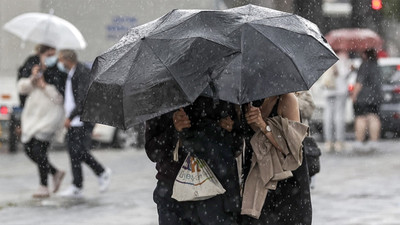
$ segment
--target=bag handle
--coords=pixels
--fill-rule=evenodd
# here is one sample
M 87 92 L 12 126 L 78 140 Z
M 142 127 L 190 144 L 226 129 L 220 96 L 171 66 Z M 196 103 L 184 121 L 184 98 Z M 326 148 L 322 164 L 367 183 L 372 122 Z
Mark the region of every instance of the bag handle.
M 178 153 L 179 147 L 181 143 L 180 144 L 180 140 L 179 138 L 176 144 L 175 148 L 173 152 L 173 160 L 176 162 L 180 161 L 179 160 L 179 155 Z

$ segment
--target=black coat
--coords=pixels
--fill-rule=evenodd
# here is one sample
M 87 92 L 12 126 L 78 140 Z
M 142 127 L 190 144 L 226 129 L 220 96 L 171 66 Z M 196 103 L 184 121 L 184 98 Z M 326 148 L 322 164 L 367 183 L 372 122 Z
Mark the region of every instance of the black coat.
M 72 90 L 75 102 L 75 107 L 72 111 L 69 117 L 71 121 L 74 117 L 82 115 L 84 103 L 89 87 L 90 83 L 90 76 L 89 78 L 90 69 L 81 63 L 78 63 L 76 66 L 75 72 L 71 78 Z
M 225 211 L 230 212 L 240 212 L 240 193 L 239 180 L 235 158 L 235 154 L 241 146 L 241 139 L 240 130 L 235 130 L 228 132 L 222 129 L 218 124 L 218 120 L 229 115 L 234 118 L 235 124 L 239 124 L 232 104 L 221 102 L 216 105 L 212 99 L 203 97 L 199 97 L 192 105 L 184 108 L 191 121 L 191 128 L 187 129 L 179 134 L 175 130 L 172 120 L 172 113 L 167 114 L 147 122 L 146 131 L 146 143 L 145 147 L 147 155 L 152 161 L 157 163 L 156 167 L 158 171 L 157 179 L 164 181 L 169 184 L 171 189 L 174 181 L 184 160 L 189 152 L 193 155 L 205 160 L 217 177 L 226 191 L 222 196 Z M 182 142 L 183 147 L 179 149 L 179 162 L 173 162 L 173 152 L 178 139 L 178 135 Z

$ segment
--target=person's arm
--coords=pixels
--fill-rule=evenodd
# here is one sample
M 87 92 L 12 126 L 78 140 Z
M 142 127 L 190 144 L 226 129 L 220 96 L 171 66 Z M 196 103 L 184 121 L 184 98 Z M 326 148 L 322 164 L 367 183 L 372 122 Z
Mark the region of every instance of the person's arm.
M 26 95 L 30 93 L 34 88 L 32 84 L 32 82 L 30 78 L 20 78 L 17 83 L 17 89 L 19 94 Z
M 248 124 L 252 127 L 252 129 L 256 132 L 259 130 L 264 133 L 264 134 L 274 147 L 283 153 L 283 151 L 278 144 L 269 130 L 267 130 L 267 124 L 262 117 L 262 114 L 260 108 L 252 106 L 249 106 L 248 110 L 245 116 Z
M 155 162 L 159 162 L 169 157 L 170 157 L 172 161 L 172 155 L 176 144 L 178 140 L 177 136 L 175 134 L 175 129 L 172 120 L 170 113 L 169 116 L 165 115 L 146 121 L 145 142 L 145 150 L 148 157 L 151 161 Z
M 362 88 L 362 84 L 357 82 L 358 83 L 355 83 L 351 96 L 351 98 L 354 104 L 356 102 L 358 95 L 360 92 Z
M 368 73 L 369 73 L 367 64 L 365 62 L 363 63 L 362 63 L 359 69 L 357 74 L 356 83 L 354 84 L 354 88 L 351 94 L 351 98 L 354 104 L 356 101 L 364 83 Z
M 246 114 L 246 119 L 249 124 L 255 126 L 255 131 L 259 130 L 262 131 L 274 147 L 281 151 L 283 154 L 283 151 L 274 138 L 271 132 L 267 130 L 267 124 L 262 117 L 263 112 L 257 107 L 250 106 L 248 111 Z M 280 100 L 278 107 L 278 114 L 283 117 L 295 121 L 300 122 L 300 118 L 299 109 L 297 98 L 293 93 L 288 93 L 290 94 L 285 94 L 281 96 Z M 262 107 L 261 109 L 270 109 L 267 107 Z
M 293 94 L 295 93 L 289 93 L 281 96 L 281 100 L 278 106 L 278 113 L 281 117 L 286 118 L 293 121 L 300 122 L 300 118 L 299 107 L 297 97 Z

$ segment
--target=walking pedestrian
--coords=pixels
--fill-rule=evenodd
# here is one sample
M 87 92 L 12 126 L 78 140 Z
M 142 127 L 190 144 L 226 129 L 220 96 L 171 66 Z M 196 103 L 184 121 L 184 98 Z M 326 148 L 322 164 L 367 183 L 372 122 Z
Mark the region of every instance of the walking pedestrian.
M 24 75 L 20 77 L 17 87 L 21 97 L 21 103 L 24 107 L 21 118 L 21 125 L 22 133 L 21 140 L 24 145 L 26 154 L 37 164 L 40 178 L 40 184 L 38 189 L 33 195 L 34 198 L 42 198 L 49 197 L 50 193 L 48 187 L 48 174 L 53 174 L 53 193 L 57 192 L 63 179 L 65 173 L 54 166 L 50 163 L 47 154 L 47 150 L 53 137 L 62 124 L 64 115 L 63 102 L 63 90 L 59 88 L 63 85 L 60 81 L 62 81 L 66 74 L 62 73 L 55 68 L 55 64 L 57 60 L 55 56 L 56 52 L 54 48 L 47 46 L 39 46 L 38 55 L 33 57 L 33 60 L 28 60 L 24 67 Z M 28 68 L 32 68 L 29 77 L 27 77 Z
M 356 137 L 355 150 L 375 150 L 378 146 L 378 140 L 380 136 L 381 124 L 379 114 L 380 106 L 383 100 L 381 84 L 382 86 L 382 78 L 377 63 L 377 53 L 375 49 L 368 49 L 362 54 L 363 62 L 360 67 L 358 72 L 355 86 L 351 96 L 353 101 L 355 117 L 355 133 Z M 366 142 L 366 134 L 368 130 L 369 140 Z
M 294 94 L 290 93 L 279 96 L 270 97 L 254 103 L 248 106 L 245 115 L 248 126 L 245 127 L 246 146 L 244 158 L 244 176 L 246 181 L 244 189 L 242 211 L 242 224 L 247 225 L 276 225 L 311 224 L 312 214 L 310 194 L 309 174 L 307 168 L 307 162 L 301 149 L 301 138 L 277 136 L 280 138 L 275 137 L 274 130 L 276 127 L 266 121 L 272 122 L 278 127 L 286 121 L 288 126 L 294 123 L 295 125 L 292 131 L 296 131 L 296 127 L 300 127 L 299 135 L 305 137 L 307 129 L 305 125 L 298 123 L 300 119 L 299 109 L 297 100 Z M 274 166 L 286 159 L 290 159 L 281 167 L 298 168 L 296 169 L 287 171 L 277 170 L 273 170 L 280 172 L 266 184 L 257 189 L 257 184 L 263 183 L 267 178 L 262 176 L 274 172 L 264 168 Z M 255 147 L 267 147 L 266 152 L 256 156 Z M 289 146 L 295 146 L 295 151 L 286 152 L 285 147 L 280 144 L 285 142 Z M 262 162 L 257 160 L 267 159 L 269 154 L 271 157 L 271 163 Z M 259 162 L 259 171 L 260 176 L 256 173 L 257 171 L 254 166 Z M 273 145 L 275 150 L 271 149 Z M 268 188 L 267 193 L 265 188 Z
M 91 136 L 93 125 L 90 123 L 80 121 L 80 115 L 82 114 L 84 99 L 89 86 L 89 69 L 78 61 L 77 54 L 72 50 L 61 50 L 58 57 L 59 61 L 57 65 L 59 69 L 68 73 L 68 77 L 66 81 L 64 106 L 66 115 L 64 126 L 68 130 L 66 137 L 69 153 L 73 178 L 72 185 L 61 193 L 59 195 L 66 197 L 83 197 L 83 183 L 82 162 L 86 163 L 98 177 L 100 193 L 106 191 L 109 185 L 111 177 L 111 170 L 100 164 L 89 151 L 90 150 Z
M 212 225 L 235 225 L 240 211 L 240 193 L 239 180 L 235 158 L 237 151 L 240 147 L 240 135 L 236 132 L 240 131 L 238 118 L 232 104 L 221 101 L 217 104 L 211 98 L 199 97 L 193 104 L 175 112 L 166 114 L 148 121 L 146 125 L 146 142 L 145 146 L 146 152 L 151 161 L 156 162 L 157 176 L 158 182 L 152 197 L 157 205 L 160 225 L 167 225 L 171 224 L 178 225 L 203 224 Z M 207 200 L 179 202 L 171 198 L 174 181 L 188 153 L 205 160 L 226 191 L 224 194 L 215 196 Z M 174 161 L 173 153 L 179 138 L 182 144 L 178 151 L 178 161 Z
M 348 52 L 341 51 L 337 53 L 339 60 L 323 77 L 323 82 L 325 89 L 325 94 L 326 98 L 324 112 L 323 129 L 325 144 L 325 148 L 329 151 L 341 152 L 345 146 L 345 123 L 346 101 L 348 96 L 347 83 L 348 77 L 352 70 L 351 62 L 349 60 Z

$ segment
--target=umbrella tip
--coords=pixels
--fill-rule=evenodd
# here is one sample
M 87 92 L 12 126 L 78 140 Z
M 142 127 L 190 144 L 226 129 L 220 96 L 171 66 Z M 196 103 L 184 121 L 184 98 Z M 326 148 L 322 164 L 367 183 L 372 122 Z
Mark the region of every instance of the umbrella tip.
M 49 11 L 49 14 L 54 15 L 54 9 L 52 7 Z

